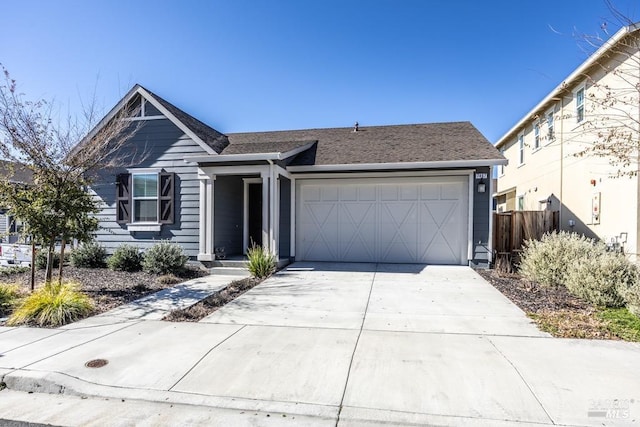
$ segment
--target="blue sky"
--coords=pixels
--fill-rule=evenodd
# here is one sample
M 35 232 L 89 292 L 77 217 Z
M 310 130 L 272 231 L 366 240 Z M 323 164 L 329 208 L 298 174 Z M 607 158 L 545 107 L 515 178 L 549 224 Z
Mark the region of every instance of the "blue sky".
M 75 115 L 82 99 L 87 101 L 95 91 L 98 104 L 108 110 L 137 82 L 222 132 L 350 126 L 357 120 L 361 126 L 450 121 L 472 121 L 492 143 L 586 58 L 573 33 L 599 33 L 601 23 L 612 18 L 603 0 L 543 0 L 533 1 L 421 0 L 325 0 L 133 1 L 129 0 L 89 1 L 3 1 L 0 29 L 0 60 L 30 98 L 51 98 Z M 640 19 L 640 3 L 636 0 L 613 0 L 618 9 L 636 20 Z M 611 34 L 620 26 L 612 21 L 607 28 Z

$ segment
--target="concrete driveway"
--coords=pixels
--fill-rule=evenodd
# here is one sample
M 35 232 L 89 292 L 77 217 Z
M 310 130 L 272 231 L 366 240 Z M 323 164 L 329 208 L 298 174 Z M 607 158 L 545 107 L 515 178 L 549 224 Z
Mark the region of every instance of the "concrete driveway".
M 295 263 L 197 324 L 177 324 L 148 320 L 58 330 L 0 329 L 0 348 L 10 348 L 0 356 L 0 372 L 11 389 L 40 390 L 232 409 L 235 425 L 377 425 L 381 423 L 429 425 L 529 425 L 549 424 L 594 425 L 630 423 L 640 414 L 639 346 L 635 344 L 554 339 L 539 331 L 518 308 L 468 267 L 406 265 Z M 102 369 L 87 369 L 83 362 L 102 356 L 111 362 Z M 627 412 L 612 413 L 613 405 L 627 405 Z

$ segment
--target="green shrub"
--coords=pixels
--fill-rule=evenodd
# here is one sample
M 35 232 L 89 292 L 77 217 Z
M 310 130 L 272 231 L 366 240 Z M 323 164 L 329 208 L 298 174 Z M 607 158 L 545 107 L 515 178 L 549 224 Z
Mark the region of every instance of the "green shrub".
M 48 253 L 46 249 L 38 249 L 36 253 L 35 264 L 37 269 L 45 269 L 47 265 L 47 257 Z M 60 260 L 59 253 L 54 253 L 53 260 L 53 268 L 58 268 Z M 65 255 L 65 259 L 68 259 L 66 253 Z
M 640 279 L 636 273 L 635 283 L 634 283 L 629 286 L 620 286 L 618 290 L 620 294 L 623 298 L 625 302 L 627 309 L 636 316 L 640 317 Z
M 182 247 L 176 244 L 167 241 L 163 241 L 154 245 L 145 251 L 142 263 L 143 270 L 148 273 L 155 274 L 178 274 L 183 270 L 188 258 L 184 253 Z
M 568 272 L 575 263 L 592 258 L 606 252 L 606 248 L 604 244 L 574 233 L 563 232 L 558 233 L 554 232 L 543 235 L 541 240 L 531 240 L 526 242 L 521 257 L 519 268 L 520 274 L 526 278 L 542 285 L 550 286 L 565 285 Z
M 11 311 L 11 310 L 18 302 L 22 295 L 18 286 L 14 285 L 4 284 L 0 284 L 0 315 L 4 315 Z
M 71 263 L 74 267 L 89 268 L 101 268 L 105 267 L 106 249 L 96 242 L 88 242 L 75 249 L 71 253 Z
M 72 322 L 88 315 L 92 312 L 94 306 L 92 300 L 84 294 L 78 291 L 78 284 L 51 282 L 38 289 L 22 301 L 10 317 L 7 323 L 8 325 L 31 324 L 56 327 Z
M 254 245 L 247 250 L 248 264 L 248 269 L 252 276 L 258 278 L 266 278 L 274 272 L 276 267 L 276 263 L 275 256 L 261 246 Z
M 142 268 L 142 264 L 143 256 L 138 247 L 136 246 L 125 244 L 121 244 L 114 252 L 112 256 L 108 258 L 107 262 L 109 269 L 116 271 L 124 271 L 129 272 L 140 271 Z
M 604 252 L 591 258 L 583 258 L 567 267 L 566 286 L 571 293 L 588 301 L 598 306 L 607 307 L 620 307 L 624 305 L 624 299 L 619 289 L 631 287 L 636 283 L 637 270 L 635 266 L 621 254 L 608 252 Z

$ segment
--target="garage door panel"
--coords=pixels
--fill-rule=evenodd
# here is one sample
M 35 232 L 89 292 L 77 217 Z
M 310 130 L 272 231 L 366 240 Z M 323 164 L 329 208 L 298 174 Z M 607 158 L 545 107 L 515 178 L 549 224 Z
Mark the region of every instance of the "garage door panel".
M 373 262 L 376 258 L 375 250 L 376 244 L 376 205 L 373 203 L 366 202 L 364 203 L 344 203 L 340 209 L 339 240 L 340 238 L 339 250 L 340 256 L 355 262 Z
M 466 177 L 426 177 L 412 179 L 390 179 L 332 180 L 323 183 L 316 179 L 313 184 L 298 180 L 298 251 L 300 259 L 313 261 L 378 262 L 409 262 L 451 264 L 466 263 L 466 255 L 468 227 L 468 186 Z

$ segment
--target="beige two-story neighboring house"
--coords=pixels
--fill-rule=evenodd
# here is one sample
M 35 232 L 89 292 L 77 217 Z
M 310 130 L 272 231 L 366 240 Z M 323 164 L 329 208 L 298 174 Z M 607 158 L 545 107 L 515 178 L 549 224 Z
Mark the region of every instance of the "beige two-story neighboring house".
M 508 166 L 496 166 L 497 184 L 494 195 L 497 211 L 557 209 L 560 213 L 560 228 L 599 238 L 609 243 L 623 246 L 625 252 L 632 255 L 640 253 L 639 231 L 640 223 L 639 215 L 640 187 L 638 169 L 638 136 L 640 132 L 640 109 L 638 98 L 640 91 L 640 24 L 624 27 L 616 33 L 497 141 L 496 146 L 508 160 Z M 627 151 L 622 157 L 607 151 L 611 148 Z

